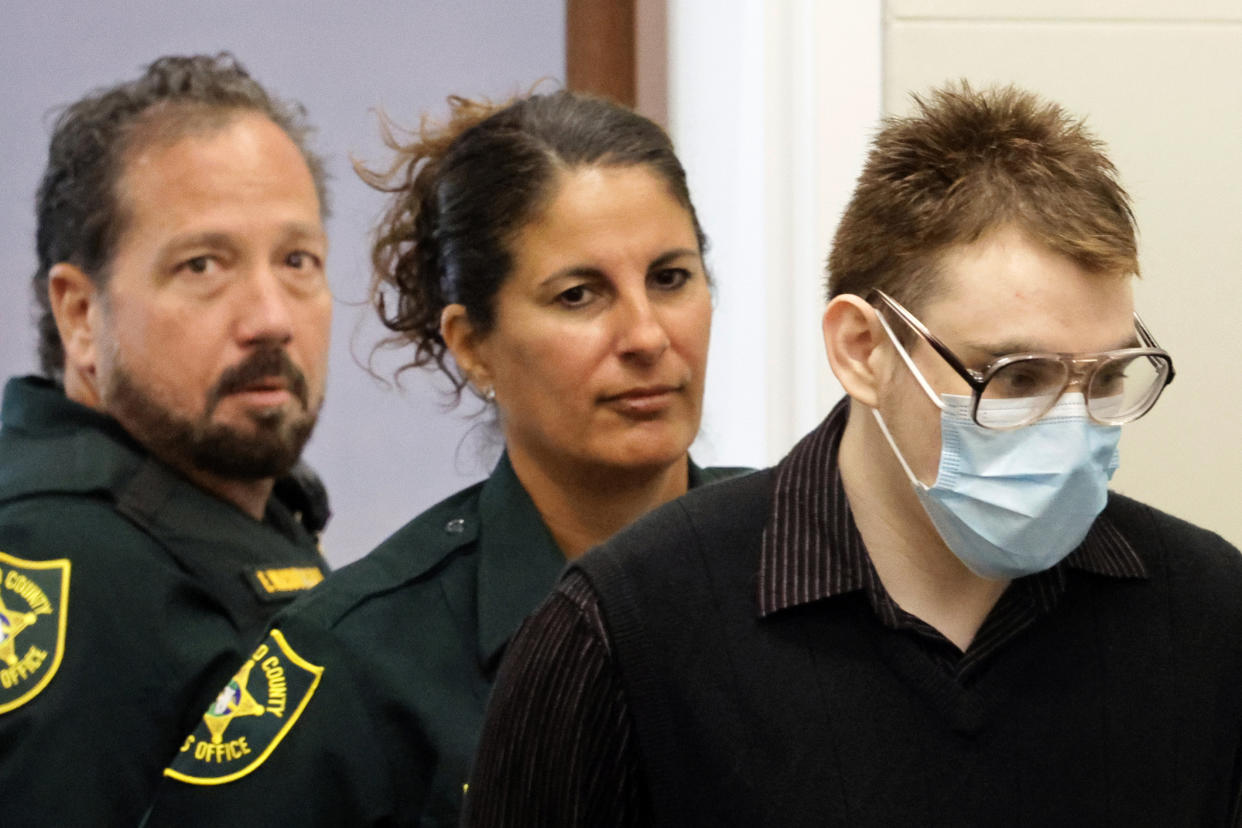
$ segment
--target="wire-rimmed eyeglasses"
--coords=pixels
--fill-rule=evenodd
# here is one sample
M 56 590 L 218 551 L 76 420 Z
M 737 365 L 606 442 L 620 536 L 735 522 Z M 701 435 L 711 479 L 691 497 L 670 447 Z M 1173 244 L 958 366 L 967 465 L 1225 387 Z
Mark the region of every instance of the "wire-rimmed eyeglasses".
M 969 368 L 900 303 L 878 289 L 871 289 L 867 301 L 878 309 L 878 318 L 903 360 L 936 406 L 945 408 L 939 394 L 930 386 L 886 320 L 884 310 L 890 310 L 928 344 L 972 389 L 971 418 L 980 426 L 993 429 L 1012 429 L 1032 424 L 1049 412 L 1071 385 L 1082 389 L 1088 415 L 1093 421 L 1105 425 L 1121 425 L 1136 420 L 1151 409 L 1174 376 L 1172 357 L 1160 347 L 1137 314 L 1133 317 L 1138 335 L 1144 346 L 1084 354 L 1048 353 L 1014 353 L 991 360 L 981 371 Z

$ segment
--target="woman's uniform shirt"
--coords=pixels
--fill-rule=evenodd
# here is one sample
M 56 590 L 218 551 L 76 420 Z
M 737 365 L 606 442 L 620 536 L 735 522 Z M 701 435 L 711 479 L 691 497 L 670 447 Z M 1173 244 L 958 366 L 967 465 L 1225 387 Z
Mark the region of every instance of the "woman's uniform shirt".
M 339 572 L 275 620 L 266 639 L 208 711 L 169 768 L 147 825 L 455 825 L 488 697 L 502 653 L 523 619 L 546 597 L 566 561 L 504 455 L 489 478 L 446 499 L 412 520 L 365 558 Z M 729 476 L 737 469 L 699 469 L 691 465 L 690 486 Z

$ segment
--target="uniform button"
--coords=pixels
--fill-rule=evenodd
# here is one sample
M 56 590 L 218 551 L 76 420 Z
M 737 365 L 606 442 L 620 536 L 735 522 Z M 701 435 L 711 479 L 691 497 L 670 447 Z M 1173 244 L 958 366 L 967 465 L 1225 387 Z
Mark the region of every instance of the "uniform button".
M 462 518 L 453 518 L 446 523 L 444 529 L 448 534 L 461 534 L 465 529 L 466 521 Z

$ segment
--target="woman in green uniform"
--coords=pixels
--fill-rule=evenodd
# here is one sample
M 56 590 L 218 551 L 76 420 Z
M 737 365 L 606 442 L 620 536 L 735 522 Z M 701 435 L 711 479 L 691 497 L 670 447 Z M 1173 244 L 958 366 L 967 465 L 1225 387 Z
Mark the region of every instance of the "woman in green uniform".
M 711 312 L 710 285 L 703 261 L 704 241 L 672 143 L 658 125 L 620 106 L 567 92 L 527 97 L 497 109 L 453 97 L 453 119 L 402 147 L 390 175 L 368 179 L 393 195 L 374 248 L 377 307 L 394 337 L 412 346 L 412 365 L 438 367 L 460 395 L 468 389 L 494 407 L 506 450 L 488 479 L 450 497 L 412 520 L 363 560 L 340 571 L 280 618 L 172 761 L 149 824 L 455 825 L 489 689 L 507 642 L 549 590 L 564 564 L 653 508 L 727 471 L 696 468 L 686 453 L 699 428 Z

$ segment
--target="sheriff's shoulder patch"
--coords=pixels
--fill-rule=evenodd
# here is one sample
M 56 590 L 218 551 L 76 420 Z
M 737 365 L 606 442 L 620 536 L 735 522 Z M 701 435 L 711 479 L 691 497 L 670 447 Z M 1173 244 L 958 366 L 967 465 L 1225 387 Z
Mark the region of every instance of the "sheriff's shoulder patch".
M 28 561 L 0 552 L 0 716 L 30 701 L 49 684 L 59 668 L 63 657 L 71 564 L 68 559 L 45 561 Z
M 292 649 L 279 630 L 273 630 L 225 687 L 202 717 L 202 721 L 188 737 L 164 775 L 183 782 L 200 785 L 219 785 L 239 779 L 259 767 L 277 747 L 305 709 L 318 685 L 323 669 L 304 660 Z

